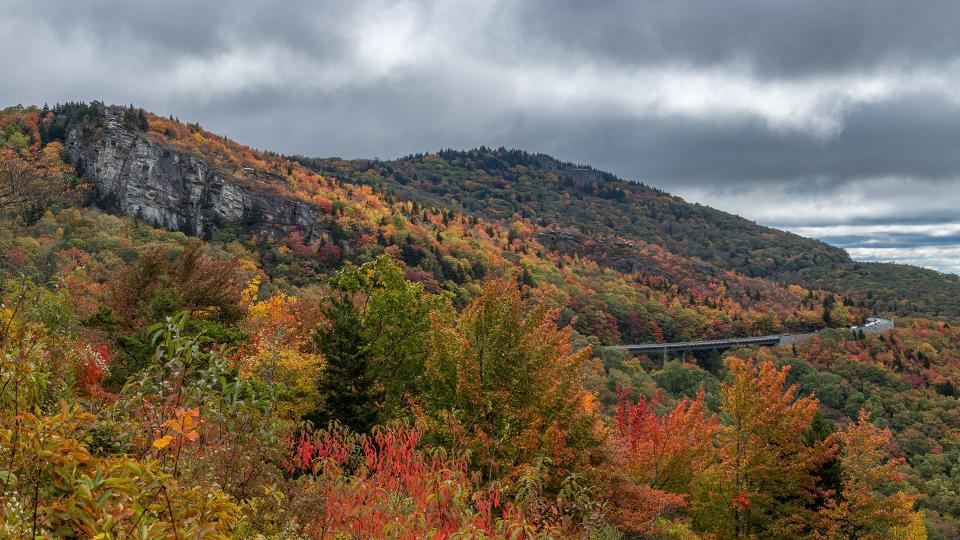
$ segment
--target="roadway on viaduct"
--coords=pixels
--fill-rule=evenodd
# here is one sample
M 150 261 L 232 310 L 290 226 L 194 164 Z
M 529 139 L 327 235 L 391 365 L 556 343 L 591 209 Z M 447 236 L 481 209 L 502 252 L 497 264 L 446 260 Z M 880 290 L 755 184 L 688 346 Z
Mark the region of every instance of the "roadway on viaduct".
M 744 346 L 767 346 L 788 345 L 810 339 L 818 333 L 808 333 L 794 334 L 788 333 L 779 335 L 694 341 L 663 343 L 650 343 L 613 346 L 609 348 L 624 350 L 631 354 L 635 355 L 656 353 L 681 352 L 700 350 L 722 350 Z M 865 334 L 875 334 L 894 328 L 894 323 L 893 319 L 877 318 L 869 318 L 866 325 L 853 327 L 851 329 L 859 329 Z

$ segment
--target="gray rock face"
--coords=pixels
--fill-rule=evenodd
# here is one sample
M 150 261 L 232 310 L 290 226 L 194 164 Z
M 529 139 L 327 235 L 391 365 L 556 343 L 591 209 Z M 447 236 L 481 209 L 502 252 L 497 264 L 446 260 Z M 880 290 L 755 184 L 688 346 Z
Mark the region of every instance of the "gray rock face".
M 75 126 L 68 131 L 66 147 L 79 172 L 89 177 L 93 184 L 95 202 L 109 211 L 140 218 L 156 226 L 208 238 L 218 228 L 238 226 L 277 236 L 297 229 L 308 242 L 319 237 L 322 232 L 321 220 L 327 217 L 322 210 L 305 202 L 292 199 L 281 194 L 242 185 L 225 174 L 212 168 L 208 162 L 188 152 L 171 147 L 144 133 L 127 129 L 118 121 L 116 108 L 103 108 L 104 126 L 96 129 Z

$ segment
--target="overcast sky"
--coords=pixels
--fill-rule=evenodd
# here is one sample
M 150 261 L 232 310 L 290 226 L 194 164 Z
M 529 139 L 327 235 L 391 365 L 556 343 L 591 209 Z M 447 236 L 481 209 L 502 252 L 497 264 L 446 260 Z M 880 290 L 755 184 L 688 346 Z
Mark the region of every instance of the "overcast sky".
M 116 103 L 135 103 L 160 114 L 171 114 L 257 147 L 304 155 L 393 158 L 408 153 L 484 145 L 518 147 L 592 165 L 714 207 L 846 247 L 856 259 L 905 262 L 960 273 L 960 2 L 951 0 L 655 1 L 585 2 L 581 0 L 405 2 L 212 1 L 0 0 L 0 105 L 99 99 Z

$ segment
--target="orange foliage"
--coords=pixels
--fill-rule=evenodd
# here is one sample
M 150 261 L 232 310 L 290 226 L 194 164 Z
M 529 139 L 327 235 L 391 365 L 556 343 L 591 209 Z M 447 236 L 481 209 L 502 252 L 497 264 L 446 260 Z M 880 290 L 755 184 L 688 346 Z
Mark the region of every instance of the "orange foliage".
M 707 414 L 702 390 L 693 400 L 685 398 L 672 410 L 662 415 L 655 413 L 661 402 L 658 395 L 651 400 L 641 397 L 637 403 L 631 403 L 625 392 L 620 391 L 616 415 L 616 431 L 611 440 L 618 463 L 615 464 L 612 492 L 621 526 L 628 530 L 643 533 L 651 533 L 658 518 L 684 507 L 693 475 L 704 468 L 712 450 L 712 438 L 718 427 L 716 417 Z

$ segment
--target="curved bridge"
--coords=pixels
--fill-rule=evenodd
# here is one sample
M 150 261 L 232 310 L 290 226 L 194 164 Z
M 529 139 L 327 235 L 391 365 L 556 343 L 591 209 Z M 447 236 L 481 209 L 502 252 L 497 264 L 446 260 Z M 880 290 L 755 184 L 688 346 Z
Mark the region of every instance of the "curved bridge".
M 817 331 L 813 333 L 769 335 L 765 336 L 665 343 L 653 343 L 611 346 L 610 348 L 624 350 L 633 355 L 659 353 L 665 354 L 669 352 L 683 352 L 699 350 L 723 350 L 741 346 L 766 346 L 787 345 L 807 340 L 817 335 Z M 879 333 L 894 327 L 893 319 L 873 318 L 868 318 L 866 325 L 850 327 L 851 330 L 858 330 L 865 334 Z
M 710 340 L 664 343 L 652 343 L 614 346 L 610 348 L 622 349 L 634 355 L 656 353 L 702 350 L 719 350 L 732 348 L 740 346 L 770 346 L 779 345 L 781 341 L 781 335 L 769 335 L 767 336 Z

